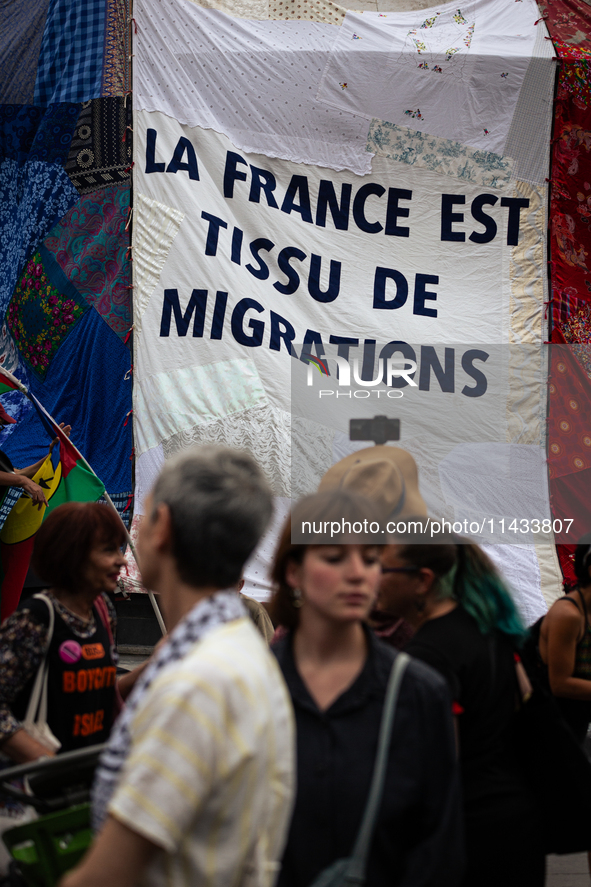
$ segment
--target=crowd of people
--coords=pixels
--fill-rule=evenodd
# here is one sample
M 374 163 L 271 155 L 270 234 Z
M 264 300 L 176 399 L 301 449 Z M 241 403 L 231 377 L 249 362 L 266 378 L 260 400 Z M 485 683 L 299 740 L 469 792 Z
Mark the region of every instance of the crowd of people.
M 241 600 L 242 572 L 272 516 L 272 493 L 261 469 L 247 453 L 206 445 L 167 462 L 146 503 L 138 540 L 138 559 L 146 586 L 158 592 L 168 634 L 143 666 L 118 677 L 114 612 L 111 599 L 123 563 L 124 528 L 114 511 L 95 503 L 71 503 L 55 509 L 36 535 L 33 565 L 47 590 L 24 601 L 0 628 L 0 752 L 6 761 L 23 762 L 106 741 L 93 786 L 94 843 L 80 864 L 65 876 L 60 887 L 131 887 L 135 884 L 204 887 L 312 887 L 350 883 L 382 887 L 539 887 L 545 882 L 545 844 L 541 813 L 515 743 L 514 719 L 524 699 L 521 649 L 534 644 L 540 691 L 555 694 L 579 744 L 584 741 L 591 715 L 591 536 L 576 549 L 577 588 L 555 604 L 529 637 L 504 580 L 481 549 L 467 539 L 439 535 L 433 544 L 411 457 L 394 447 L 375 447 L 332 468 L 317 493 L 297 503 L 278 540 L 272 570 L 274 592 L 267 611 Z M 423 533 L 387 537 L 381 530 L 390 514 L 423 517 Z M 30 707 L 37 675 L 46 670 L 47 716 L 43 726 Z M 299 528 L 340 525 L 341 531 L 322 541 Z M 343 879 L 356 866 L 356 881 Z

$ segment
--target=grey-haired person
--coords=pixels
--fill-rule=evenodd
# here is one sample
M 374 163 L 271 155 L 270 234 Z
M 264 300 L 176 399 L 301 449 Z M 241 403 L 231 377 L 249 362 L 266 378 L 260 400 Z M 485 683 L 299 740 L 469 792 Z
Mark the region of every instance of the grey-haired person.
M 291 811 L 294 749 L 292 710 L 280 671 L 235 592 L 243 566 L 271 518 L 272 495 L 261 471 L 248 454 L 208 445 L 183 454 L 166 464 L 147 502 L 138 542 L 143 581 L 159 593 L 169 635 L 138 683 L 102 757 L 94 788 L 93 813 L 99 832 L 95 843 L 79 867 L 65 877 L 61 887 L 129 887 L 137 885 L 271 887 L 275 880 Z

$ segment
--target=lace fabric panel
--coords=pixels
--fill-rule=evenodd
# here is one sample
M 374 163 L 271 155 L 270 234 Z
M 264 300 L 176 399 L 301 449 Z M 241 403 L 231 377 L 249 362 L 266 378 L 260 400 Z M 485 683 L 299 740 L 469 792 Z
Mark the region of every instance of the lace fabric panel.
M 265 472 L 276 496 L 296 498 L 315 492 L 322 476 L 332 463 L 332 430 L 309 421 L 292 418 L 289 413 L 264 403 L 252 408 L 219 419 L 213 422 L 193 426 L 165 440 L 162 446 L 165 458 L 169 458 L 174 454 L 191 446 L 207 443 L 213 443 L 245 450 L 252 454 Z M 292 458 L 294 469 L 292 473 Z
M 134 231 L 133 235 L 134 277 L 134 321 L 137 334 L 141 329 L 142 317 L 157 283 L 168 256 L 170 248 L 184 218 L 184 213 L 150 198 L 136 191 L 134 197 Z

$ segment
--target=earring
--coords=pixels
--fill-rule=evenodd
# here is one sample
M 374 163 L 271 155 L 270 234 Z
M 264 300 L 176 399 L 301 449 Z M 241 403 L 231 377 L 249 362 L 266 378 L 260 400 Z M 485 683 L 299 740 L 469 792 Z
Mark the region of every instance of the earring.
M 297 587 L 292 589 L 291 597 L 292 599 L 292 603 L 295 608 L 300 608 L 303 603 L 301 590 Z
M 420 597 L 422 598 L 419 598 L 415 599 L 414 603 L 415 609 L 416 607 L 417 612 L 421 613 L 425 610 L 425 606 L 426 606 L 424 598 Z

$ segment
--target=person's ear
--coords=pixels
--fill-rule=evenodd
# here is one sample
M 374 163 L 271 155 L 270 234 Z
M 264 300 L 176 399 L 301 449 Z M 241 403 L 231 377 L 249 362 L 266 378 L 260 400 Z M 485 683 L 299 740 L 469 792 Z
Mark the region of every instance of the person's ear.
M 419 585 L 417 590 L 421 595 L 425 597 L 429 595 L 436 581 L 436 576 L 433 570 L 427 567 L 423 567 L 419 569 L 418 574 Z
M 293 560 L 288 560 L 285 570 L 285 582 L 292 589 L 300 587 L 301 576 L 302 572 L 302 565 Z
M 159 503 L 154 510 L 152 517 L 152 543 L 155 548 L 162 553 L 170 551 L 172 547 L 172 539 L 173 533 L 171 513 L 168 505 L 164 503 Z

